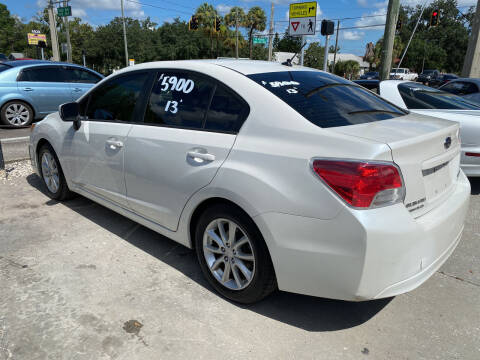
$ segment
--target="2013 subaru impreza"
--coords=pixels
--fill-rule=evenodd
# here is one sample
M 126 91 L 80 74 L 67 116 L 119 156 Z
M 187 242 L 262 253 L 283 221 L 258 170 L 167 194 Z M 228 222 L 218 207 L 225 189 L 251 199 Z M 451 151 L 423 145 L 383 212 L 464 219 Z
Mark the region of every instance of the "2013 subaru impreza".
M 327 73 L 303 67 L 293 67 L 267 62 L 221 60 L 213 61 L 154 62 L 124 69 L 103 80 L 76 102 L 65 104 L 34 127 L 30 143 L 31 159 L 51 198 L 65 201 L 73 191 L 101 204 L 196 251 L 201 270 L 213 287 L 225 297 L 244 304 L 258 301 L 276 289 L 323 297 L 356 301 L 393 296 L 413 289 L 425 281 L 445 262 L 460 240 L 469 200 L 470 185 L 459 166 L 460 156 L 459 127 L 457 123 L 411 113 L 401 109 L 353 83 Z

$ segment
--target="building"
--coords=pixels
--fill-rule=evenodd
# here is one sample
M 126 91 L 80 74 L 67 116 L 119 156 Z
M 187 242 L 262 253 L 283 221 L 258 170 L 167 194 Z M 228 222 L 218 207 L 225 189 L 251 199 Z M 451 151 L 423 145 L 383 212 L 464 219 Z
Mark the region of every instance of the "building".
M 353 54 L 343 53 L 337 53 L 336 57 L 336 61 L 347 61 L 352 60 L 357 62 L 360 66 L 360 71 L 359 75 L 363 75 L 365 72 L 369 71 L 370 65 L 369 63 L 364 61 L 362 57 Z M 334 57 L 334 53 L 329 53 L 328 56 L 328 65 L 333 64 Z

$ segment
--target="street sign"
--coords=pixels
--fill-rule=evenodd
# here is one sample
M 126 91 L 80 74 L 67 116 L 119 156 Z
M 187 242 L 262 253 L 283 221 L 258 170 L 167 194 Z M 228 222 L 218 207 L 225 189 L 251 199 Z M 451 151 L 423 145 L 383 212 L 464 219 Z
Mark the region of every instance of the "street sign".
M 57 13 L 59 17 L 64 17 L 71 16 L 72 14 L 71 10 L 71 6 L 67 6 L 65 7 L 61 7 L 57 8 Z
M 265 37 L 253 37 L 253 44 L 267 44 L 267 38 Z
M 134 66 L 135 64 L 135 59 L 129 59 L 129 66 Z
M 39 41 L 41 41 L 45 42 L 45 44 L 47 43 L 47 39 L 45 34 L 35 33 L 29 33 L 27 34 L 28 44 L 31 45 L 38 45 Z
M 291 36 L 314 35 L 316 26 L 316 20 L 317 2 L 307 2 L 303 3 L 298 3 L 290 4 L 289 17 L 289 33 Z

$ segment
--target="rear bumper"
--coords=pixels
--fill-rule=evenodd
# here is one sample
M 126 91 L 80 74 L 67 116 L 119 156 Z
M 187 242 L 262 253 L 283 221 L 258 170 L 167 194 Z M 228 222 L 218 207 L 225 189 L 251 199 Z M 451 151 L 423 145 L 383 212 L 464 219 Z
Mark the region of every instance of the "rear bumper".
M 267 213 L 256 216 L 255 220 L 264 236 L 270 251 L 275 268 L 278 285 L 281 290 L 321 297 L 358 301 L 394 296 L 414 289 L 424 282 L 446 261 L 457 245 L 461 237 L 470 197 L 470 185 L 465 175 L 461 172 L 454 191 L 443 204 L 416 219 L 408 212 L 403 204 L 369 210 L 353 210 L 346 207 L 335 219 L 323 220 L 277 213 Z

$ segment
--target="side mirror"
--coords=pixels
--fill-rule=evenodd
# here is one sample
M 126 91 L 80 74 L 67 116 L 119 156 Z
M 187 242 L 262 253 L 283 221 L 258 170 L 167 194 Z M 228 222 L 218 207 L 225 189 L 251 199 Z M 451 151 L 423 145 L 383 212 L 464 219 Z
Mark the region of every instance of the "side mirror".
M 73 122 L 73 126 L 75 130 L 79 129 L 81 125 L 81 121 L 79 112 L 80 112 L 79 104 L 76 102 L 72 102 L 70 103 L 66 103 L 59 106 L 59 113 L 62 120 L 68 122 Z

